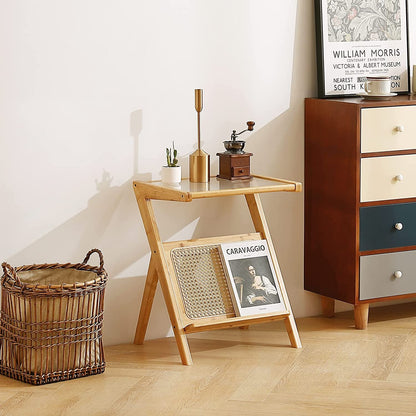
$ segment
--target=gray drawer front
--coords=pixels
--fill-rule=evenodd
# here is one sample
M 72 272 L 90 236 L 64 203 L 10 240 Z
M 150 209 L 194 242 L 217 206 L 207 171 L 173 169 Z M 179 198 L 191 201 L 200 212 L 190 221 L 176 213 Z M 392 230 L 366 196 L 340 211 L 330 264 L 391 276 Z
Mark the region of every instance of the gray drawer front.
M 360 300 L 372 299 L 376 298 L 416 293 L 416 251 L 407 251 L 402 252 L 363 256 L 360 257 Z M 400 278 L 395 277 L 395 272 L 400 271 L 402 275 Z
M 412 246 L 416 244 L 416 203 L 405 203 L 401 204 L 385 205 L 360 208 L 360 251 L 388 248 Z M 395 229 L 395 225 L 400 223 L 404 227 L 400 230 Z

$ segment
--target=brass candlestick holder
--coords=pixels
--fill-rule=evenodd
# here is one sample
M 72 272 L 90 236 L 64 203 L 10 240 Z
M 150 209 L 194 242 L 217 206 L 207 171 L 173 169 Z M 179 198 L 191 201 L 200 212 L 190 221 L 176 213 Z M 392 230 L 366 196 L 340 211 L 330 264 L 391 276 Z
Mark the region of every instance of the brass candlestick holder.
M 200 113 L 203 108 L 203 89 L 195 89 L 195 109 L 197 112 L 198 145 L 198 149 L 190 155 L 189 166 L 189 172 L 190 182 L 201 182 L 199 183 L 209 182 L 210 178 L 210 155 L 201 149 L 200 130 Z

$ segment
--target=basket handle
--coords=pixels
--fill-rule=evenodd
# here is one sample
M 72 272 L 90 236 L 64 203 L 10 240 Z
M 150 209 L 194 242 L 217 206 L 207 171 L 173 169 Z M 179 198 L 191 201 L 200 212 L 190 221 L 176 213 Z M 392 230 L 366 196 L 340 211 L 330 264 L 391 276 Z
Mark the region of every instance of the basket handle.
M 96 253 L 99 255 L 100 263 L 99 272 L 102 272 L 104 269 L 104 261 L 102 253 L 99 249 L 91 249 L 87 254 L 85 258 L 82 263 L 83 264 L 87 264 L 91 255 L 91 254 Z
M 21 284 L 21 282 L 16 272 L 16 269 L 14 268 L 9 264 L 5 262 L 1 264 L 3 269 L 4 275 L 8 275 L 8 276 L 13 278 L 20 286 Z

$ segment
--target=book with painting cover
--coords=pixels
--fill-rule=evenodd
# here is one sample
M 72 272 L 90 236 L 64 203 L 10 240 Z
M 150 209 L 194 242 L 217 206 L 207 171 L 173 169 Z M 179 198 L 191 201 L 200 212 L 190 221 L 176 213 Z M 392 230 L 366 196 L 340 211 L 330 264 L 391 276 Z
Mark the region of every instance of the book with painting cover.
M 281 313 L 282 314 L 287 312 L 282 296 L 276 273 L 266 240 L 251 240 L 249 241 L 242 241 L 220 244 L 220 250 L 229 288 L 235 311 L 237 316 L 245 316 L 259 314 Z

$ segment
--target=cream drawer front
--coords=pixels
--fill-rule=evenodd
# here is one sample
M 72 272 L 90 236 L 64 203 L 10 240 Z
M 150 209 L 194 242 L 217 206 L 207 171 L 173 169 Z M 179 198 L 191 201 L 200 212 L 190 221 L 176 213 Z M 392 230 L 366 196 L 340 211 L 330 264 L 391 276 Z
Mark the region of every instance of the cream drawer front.
M 360 300 L 372 299 L 414 293 L 416 293 L 416 251 L 401 252 L 364 256 L 360 257 Z
M 402 155 L 397 156 L 366 158 L 361 159 L 361 202 L 395 199 L 416 197 L 416 155 Z
M 416 106 L 402 106 L 400 107 L 368 108 L 361 110 L 361 153 L 409 149 L 416 149 Z

